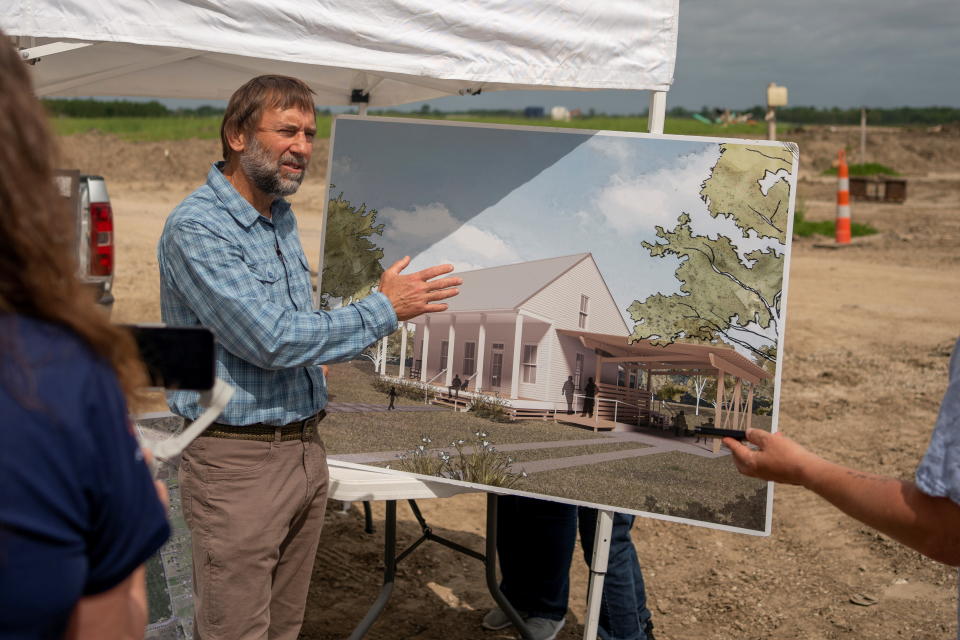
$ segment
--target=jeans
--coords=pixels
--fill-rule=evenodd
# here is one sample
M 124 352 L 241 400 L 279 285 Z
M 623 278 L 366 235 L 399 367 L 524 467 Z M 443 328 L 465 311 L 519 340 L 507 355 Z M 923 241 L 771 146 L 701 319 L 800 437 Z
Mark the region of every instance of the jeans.
M 497 547 L 502 578 L 501 591 L 515 608 L 527 616 L 560 620 L 566 615 L 569 592 L 569 574 L 575 543 L 578 520 L 585 561 L 590 564 L 596 525 L 597 510 L 518 496 L 500 496 L 498 500 Z M 653 627 L 650 612 L 647 608 L 643 577 L 630 533 L 634 517 L 615 513 L 607 573 L 604 581 L 598 635 L 601 640 L 648 640 Z

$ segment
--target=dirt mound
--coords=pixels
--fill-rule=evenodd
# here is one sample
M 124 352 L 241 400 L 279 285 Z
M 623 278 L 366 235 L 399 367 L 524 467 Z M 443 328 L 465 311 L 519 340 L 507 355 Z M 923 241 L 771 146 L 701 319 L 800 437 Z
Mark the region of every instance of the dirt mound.
M 915 130 L 902 128 L 868 127 L 865 159 L 859 158 L 860 142 L 860 131 L 858 127 L 838 127 L 818 126 L 789 131 L 783 135 L 783 139 L 795 142 L 800 146 L 801 170 L 808 173 L 807 177 L 820 174 L 831 167 L 840 149 L 846 149 L 849 163 L 874 162 L 883 164 L 906 176 L 916 176 L 931 173 L 960 172 L 960 156 L 957 152 L 957 136 L 946 128 L 940 131 Z
M 60 138 L 61 154 L 61 166 L 80 169 L 83 173 L 104 175 L 108 180 L 108 188 L 112 182 L 128 182 L 161 181 L 169 183 L 200 184 L 212 163 L 222 158 L 220 141 L 192 139 L 179 141 L 141 142 L 131 142 L 114 135 L 90 132 Z M 328 140 L 320 140 L 315 143 L 311 171 L 316 175 L 326 175 Z

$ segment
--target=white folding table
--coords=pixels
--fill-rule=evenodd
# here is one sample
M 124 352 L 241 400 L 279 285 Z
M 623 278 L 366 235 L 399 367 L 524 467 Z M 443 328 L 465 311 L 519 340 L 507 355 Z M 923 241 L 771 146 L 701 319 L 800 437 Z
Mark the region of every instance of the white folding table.
M 349 502 L 362 501 L 365 505 L 366 531 L 373 532 L 369 505 L 370 501 L 387 501 L 384 529 L 384 576 L 383 585 L 375 601 L 350 636 L 350 640 L 358 640 L 364 636 L 385 608 L 393 589 L 396 573 L 396 565 L 426 541 L 432 541 L 484 562 L 487 587 L 495 601 L 514 623 L 524 638 L 530 638 L 526 625 L 500 591 L 497 583 L 496 568 L 497 494 L 487 492 L 487 508 L 485 553 L 480 553 L 435 534 L 426 522 L 415 500 L 430 498 L 441 498 L 479 490 L 409 477 L 344 466 L 335 460 L 329 460 L 330 484 L 328 498 Z M 398 500 L 407 500 L 422 530 L 422 536 L 398 555 L 396 541 L 396 508 Z

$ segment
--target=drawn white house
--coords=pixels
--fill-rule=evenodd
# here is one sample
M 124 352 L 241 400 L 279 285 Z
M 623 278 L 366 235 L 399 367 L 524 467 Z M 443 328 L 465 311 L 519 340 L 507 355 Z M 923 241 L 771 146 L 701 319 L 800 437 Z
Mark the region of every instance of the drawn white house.
M 402 332 L 401 356 L 397 373 L 401 379 L 409 375 L 440 388 L 449 387 L 458 375 L 467 394 L 497 395 L 515 409 L 533 411 L 559 409 L 565 405 L 564 384 L 571 376 L 578 395 L 584 391 L 588 378 L 594 378 L 597 388 L 597 417 L 617 422 L 651 419 L 651 377 L 679 374 L 709 376 L 717 379 L 716 417 L 718 426 L 743 429 L 749 427 L 754 387 L 771 375 L 728 345 L 676 343 L 660 347 L 647 340 L 630 341 L 628 327 L 590 252 L 457 273 L 463 280 L 459 295 L 449 300 L 446 312 L 428 314 L 409 322 L 416 327 L 411 370 L 407 371 L 409 348 L 406 332 Z M 380 359 L 380 373 L 387 375 L 386 357 Z M 725 389 L 724 377 L 732 378 L 733 384 Z
M 562 399 L 561 389 L 569 376 L 573 376 L 576 389 L 582 389 L 595 370 L 595 349 L 584 344 L 574 336 L 564 335 L 557 330 L 580 331 L 627 337 L 631 333 L 590 252 L 457 273 L 463 280 L 459 295 L 451 299 L 447 311 L 420 317 L 410 322 L 416 326 L 413 367 L 421 381 L 448 387 L 457 375 L 469 391 L 498 394 L 516 407 L 552 407 Z M 605 373 L 616 384 L 617 370 Z

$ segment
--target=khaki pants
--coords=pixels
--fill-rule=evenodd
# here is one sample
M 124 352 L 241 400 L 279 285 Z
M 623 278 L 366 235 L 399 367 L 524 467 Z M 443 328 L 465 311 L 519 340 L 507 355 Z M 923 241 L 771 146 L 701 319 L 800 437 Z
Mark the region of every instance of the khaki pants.
M 194 596 L 195 600 L 194 639 L 199 640 L 295 640 L 299 634 L 325 510 L 329 479 L 325 451 L 318 435 L 314 434 L 312 439 L 268 442 L 200 437 L 183 453 L 180 468 L 180 483 L 183 514 L 192 536 Z

